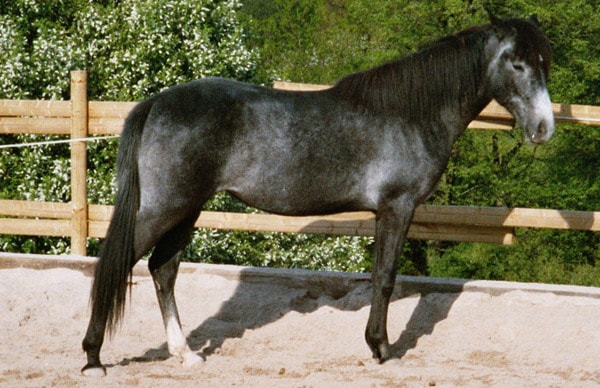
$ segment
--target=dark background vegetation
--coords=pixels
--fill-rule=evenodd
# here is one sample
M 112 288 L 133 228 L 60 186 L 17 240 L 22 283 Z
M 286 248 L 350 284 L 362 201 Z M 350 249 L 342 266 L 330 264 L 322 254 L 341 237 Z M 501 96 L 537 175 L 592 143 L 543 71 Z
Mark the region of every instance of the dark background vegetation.
M 425 43 L 476 24 L 487 23 L 486 7 L 501 17 L 527 17 L 536 13 L 553 46 L 554 58 L 549 87 L 554 102 L 600 105 L 600 9 L 596 0 L 505 0 L 495 1 L 321 0 L 173 1 L 0 0 L 0 98 L 68 98 L 69 70 L 84 68 L 90 70 L 90 99 L 138 101 L 172 84 L 200 77 L 218 75 L 268 85 L 274 80 L 328 84 L 349 73 L 369 68 L 415 51 Z M 546 208 L 596 211 L 600 209 L 600 130 L 596 127 L 560 124 L 551 143 L 537 148 L 523 143 L 521 132 L 468 130 L 456 144 L 450 165 L 429 204 Z M 600 285 L 600 232 L 518 229 L 515 246 L 428 241 L 407 242 L 401 274 L 591 285 Z M 219 263 L 355 271 L 369 271 L 372 260 L 372 238 L 233 232 L 198 230 L 187 252 L 187 260 Z M 68 146 L 54 146 L 0 151 L 0 198 L 69 201 Z M 92 203 L 111 203 L 114 195 L 114 166 L 117 141 L 91 144 L 89 190 Z M 56 253 L 68 252 L 68 240 L 11 236 L 0 236 L 0 251 Z M 214 210 L 254 211 L 221 193 L 206 206 Z M 24 141 L 32 136 L 0 136 L 0 144 Z M 96 254 L 99 241 L 89 240 L 89 254 Z

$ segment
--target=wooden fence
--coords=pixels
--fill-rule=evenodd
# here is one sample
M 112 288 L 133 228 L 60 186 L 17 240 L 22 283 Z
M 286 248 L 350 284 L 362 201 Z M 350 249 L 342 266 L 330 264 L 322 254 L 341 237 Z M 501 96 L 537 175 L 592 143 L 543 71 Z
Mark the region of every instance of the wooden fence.
M 0 200 L 0 234 L 40 236 L 71 236 L 71 253 L 85 256 L 87 237 L 101 238 L 105 235 L 112 212 L 112 206 L 88 204 L 86 185 L 87 158 L 86 141 L 76 141 L 90 136 L 120 134 L 125 117 L 136 103 L 87 101 L 87 72 L 74 70 L 71 74 L 71 101 L 0 100 L 0 134 L 62 134 L 71 136 L 71 185 L 72 199 L 70 203 Z M 545 209 L 503 208 L 422 205 L 417 210 L 409 232 L 410 238 L 511 244 L 514 239 L 514 227 L 524 227 L 600 231 L 600 212 L 591 212 Z M 196 227 L 253 231 L 295 232 L 346 235 L 373 235 L 375 227 L 374 213 L 368 212 L 345 213 L 327 216 L 303 217 L 290 217 L 262 214 L 248 214 L 206 211 L 202 213 L 196 223 Z M 553 104 L 556 121 L 600 126 L 600 107 L 558 104 Z M 469 128 L 492 129 L 513 129 L 515 119 L 497 103 L 491 103 L 472 124 Z M 327 86 L 282 83 L 277 83 L 275 87 L 290 90 L 308 90 L 321 89 Z

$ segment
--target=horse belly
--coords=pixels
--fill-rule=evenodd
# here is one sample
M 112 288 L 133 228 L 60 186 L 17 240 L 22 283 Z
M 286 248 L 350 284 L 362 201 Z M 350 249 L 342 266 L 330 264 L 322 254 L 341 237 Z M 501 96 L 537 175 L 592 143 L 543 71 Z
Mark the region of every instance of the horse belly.
M 371 209 L 372 205 L 364 199 L 363 190 L 357 189 L 361 186 L 355 176 L 342 171 L 336 171 L 311 168 L 310 164 L 302 168 L 297 168 L 284 161 L 271 161 L 265 166 L 246 166 L 244 173 L 237 175 L 221 188 L 229 192 L 248 205 L 273 213 L 291 215 L 305 215 L 328 214 L 345 211 Z

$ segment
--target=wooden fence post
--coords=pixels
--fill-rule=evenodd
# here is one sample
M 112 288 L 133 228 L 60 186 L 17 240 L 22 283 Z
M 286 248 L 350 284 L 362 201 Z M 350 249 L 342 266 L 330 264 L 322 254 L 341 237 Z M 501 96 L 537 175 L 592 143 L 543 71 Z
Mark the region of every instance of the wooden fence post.
M 88 220 L 87 187 L 86 181 L 87 169 L 87 149 L 85 140 L 71 143 L 71 203 L 72 207 L 71 228 L 71 253 L 78 255 L 86 255 L 87 252 Z M 88 134 L 88 107 L 87 84 L 87 70 L 71 71 L 71 139 L 87 138 Z

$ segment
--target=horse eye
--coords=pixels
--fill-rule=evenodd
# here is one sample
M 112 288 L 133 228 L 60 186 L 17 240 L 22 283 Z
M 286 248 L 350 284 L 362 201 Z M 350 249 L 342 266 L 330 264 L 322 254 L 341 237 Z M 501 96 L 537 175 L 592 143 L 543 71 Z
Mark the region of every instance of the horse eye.
M 512 65 L 515 71 L 523 72 L 525 70 L 524 66 L 520 63 L 513 63 Z

